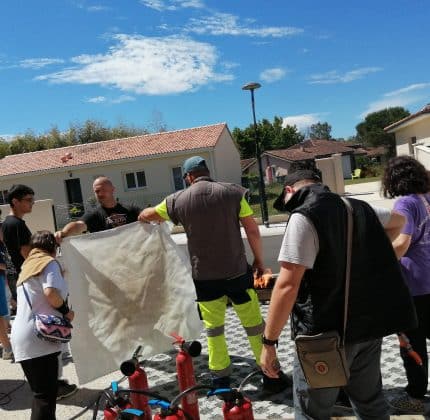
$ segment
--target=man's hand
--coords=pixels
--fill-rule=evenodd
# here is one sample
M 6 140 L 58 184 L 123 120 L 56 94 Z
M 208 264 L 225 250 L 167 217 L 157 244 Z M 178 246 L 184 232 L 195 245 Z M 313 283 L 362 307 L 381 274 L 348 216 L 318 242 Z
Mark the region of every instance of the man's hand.
M 160 223 L 165 221 L 156 211 L 154 207 L 149 207 L 141 211 L 138 217 L 138 221 L 145 223 L 155 222 Z
M 57 243 L 58 244 L 60 245 L 64 236 L 63 237 L 63 232 L 61 231 L 56 231 L 54 235 Z
M 263 373 L 267 376 L 271 378 L 279 378 L 280 365 L 278 360 L 275 346 L 263 345 L 263 347 L 260 359 L 260 365 Z
M 265 268 L 262 261 L 260 260 L 255 259 L 252 265 L 253 272 L 255 273 L 257 278 L 262 276 L 265 270 Z

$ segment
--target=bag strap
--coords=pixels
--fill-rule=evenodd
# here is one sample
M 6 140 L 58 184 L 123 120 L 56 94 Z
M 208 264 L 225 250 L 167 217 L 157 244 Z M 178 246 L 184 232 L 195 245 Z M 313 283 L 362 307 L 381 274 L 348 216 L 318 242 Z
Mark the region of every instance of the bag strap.
M 22 284 L 23 290 L 27 301 L 29 305 L 32 312 L 33 312 L 33 309 L 30 301 L 29 296 L 25 288 L 24 284 Z
M 426 198 L 425 199 L 424 194 L 419 194 L 419 196 L 423 203 L 426 209 L 428 214 L 430 215 L 430 205 Z
M 345 198 L 341 197 L 345 205 L 347 212 L 347 239 L 346 243 L 347 247 L 346 259 L 345 276 L 345 290 L 344 307 L 343 328 L 342 343 L 341 343 L 344 348 L 345 342 L 347 321 L 348 309 L 349 296 L 350 282 L 351 266 L 352 248 L 353 224 L 353 209 L 349 201 Z

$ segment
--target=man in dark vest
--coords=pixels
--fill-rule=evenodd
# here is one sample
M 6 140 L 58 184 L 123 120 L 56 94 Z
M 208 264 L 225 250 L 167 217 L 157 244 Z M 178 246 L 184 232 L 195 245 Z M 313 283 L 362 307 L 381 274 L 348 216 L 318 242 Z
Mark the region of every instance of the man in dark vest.
M 170 220 L 183 226 L 187 236 L 192 273 L 197 295 L 199 310 L 207 332 L 209 364 L 214 387 L 230 387 L 231 364 L 224 333 L 224 322 L 227 303 L 229 298 L 246 332 L 255 358 L 259 361 L 262 345 L 263 322 L 256 293 L 253 287 L 252 269 L 262 272 L 264 268 L 263 264 L 261 239 L 258 226 L 252 216 L 253 213 L 245 198 L 246 189 L 236 184 L 217 182 L 211 179 L 205 160 L 197 155 L 186 160 L 183 165 L 184 178 L 190 187 L 169 196 L 156 207 L 144 209 L 139 216 L 139 220 L 143 222 L 155 221 L 160 222 Z M 270 392 L 279 392 L 291 384 L 283 374 L 276 378 L 264 376 L 263 389 Z M 254 258 L 252 268 L 248 265 L 240 230 L 240 223 L 244 227 Z
M 322 184 L 318 174 L 308 170 L 300 170 L 287 176 L 285 189 L 275 203 L 277 208 L 289 212 L 290 216 L 278 259 L 281 265 L 280 273 L 273 291 L 263 338 L 264 344 L 261 359 L 262 370 L 270 377 L 276 378 L 278 366 L 275 345 L 290 314 L 293 339 L 299 334 L 312 335 L 334 330 L 342 334 L 345 290 L 346 244 L 346 207 L 339 195 L 333 193 Z M 350 369 L 350 380 L 344 389 L 358 418 L 366 419 L 389 419 L 387 403 L 383 397 L 380 363 L 382 337 L 411 328 L 417 322 L 411 297 L 403 280 L 391 242 L 398 236 L 405 221 L 403 216 L 382 208 L 373 208 L 364 201 L 349 199 L 353 209 L 353 224 L 352 261 L 347 324 L 345 340 L 347 361 Z M 295 419 L 329 419 L 340 388 L 312 389 L 308 386 L 296 355 L 293 372 Z

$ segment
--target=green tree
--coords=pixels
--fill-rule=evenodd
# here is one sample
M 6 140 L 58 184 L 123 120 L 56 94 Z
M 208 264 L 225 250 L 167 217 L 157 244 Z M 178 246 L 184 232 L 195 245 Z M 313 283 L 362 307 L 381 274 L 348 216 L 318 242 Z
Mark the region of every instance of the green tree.
M 316 123 L 311 125 L 309 129 L 309 138 L 313 139 L 330 140 L 331 138 L 331 133 L 332 127 L 326 122 L 320 123 L 322 122 L 318 122 Z
M 273 122 L 265 119 L 257 123 L 257 131 L 262 151 L 266 150 L 283 149 L 287 148 L 302 141 L 304 136 L 299 132 L 295 126 L 288 126 L 283 127 L 283 118 L 275 116 Z M 255 157 L 256 152 L 255 141 L 255 136 L 254 125 L 252 124 L 244 129 L 234 128 L 232 132 L 232 135 L 239 149 L 242 159 Z
M 392 107 L 368 114 L 363 121 L 356 126 L 357 136 L 358 141 L 368 146 L 386 146 L 391 156 L 395 155 L 395 141 L 394 134 L 391 134 L 384 132 L 383 128 L 410 115 L 409 111 L 401 107 Z
M 4 157 L 9 154 L 10 154 L 9 144 L 5 139 L 1 138 L 0 139 L 0 159 Z

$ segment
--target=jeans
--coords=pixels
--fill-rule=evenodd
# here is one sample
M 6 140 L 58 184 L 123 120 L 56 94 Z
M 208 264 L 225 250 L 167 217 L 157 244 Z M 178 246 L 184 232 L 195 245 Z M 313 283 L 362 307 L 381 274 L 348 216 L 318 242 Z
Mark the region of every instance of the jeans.
M 382 382 L 380 366 L 381 347 L 382 339 L 378 339 L 363 343 L 346 345 L 346 356 L 350 371 L 350 378 L 348 384 L 343 388 L 350 399 L 354 412 L 358 419 L 367 420 L 389 420 L 389 408 L 382 392 Z M 295 419 L 311 419 L 326 420 L 330 419 L 332 409 L 335 404 L 340 388 L 309 389 L 298 359 L 295 355 L 293 374 L 293 391 L 294 397 Z
M 404 332 L 409 340 L 412 347 L 420 356 L 424 366 L 419 366 L 407 353 L 403 348 L 400 352 L 402 358 L 406 373 L 408 384 L 405 391 L 413 398 L 423 398 L 427 391 L 428 383 L 428 359 L 426 338 L 430 338 L 430 294 L 419 296 L 413 297 L 415 305 L 418 321 L 418 328 Z

